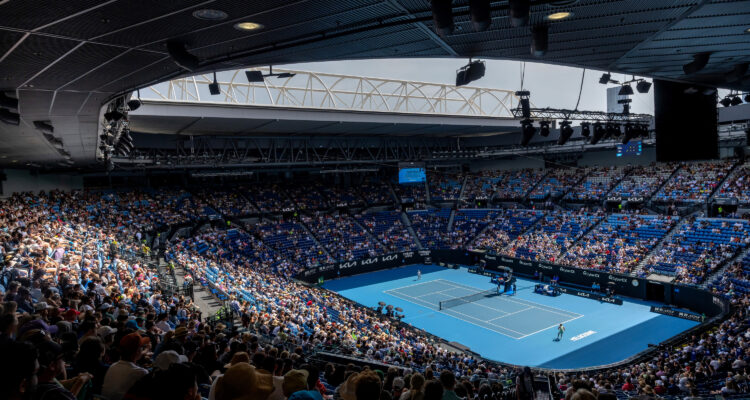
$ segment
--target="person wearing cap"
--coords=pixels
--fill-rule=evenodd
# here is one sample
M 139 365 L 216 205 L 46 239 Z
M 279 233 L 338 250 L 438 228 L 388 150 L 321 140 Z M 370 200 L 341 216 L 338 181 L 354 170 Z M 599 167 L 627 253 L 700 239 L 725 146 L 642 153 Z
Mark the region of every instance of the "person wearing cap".
M 179 355 L 176 351 L 172 350 L 168 350 L 162 352 L 158 355 L 154 361 L 153 366 L 155 370 L 159 370 L 164 371 L 168 370 L 172 364 L 178 364 L 182 363 L 187 362 L 187 358 L 183 355 Z
M 221 376 L 216 381 L 215 400 L 266 400 L 274 390 L 272 375 L 259 373 L 254 367 L 247 363 L 242 362 L 232 366 Z
M 127 392 L 139 379 L 148 374 L 147 370 L 137 365 L 136 362 L 141 359 L 148 349 L 150 342 L 149 338 L 142 337 L 136 332 L 124 336 L 120 341 L 121 360 L 111 365 L 104 379 L 102 394 L 109 400 L 121 400 Z
M 284 375 L 283 380 L 282 388 L 284 397 L 290 397 L 294 393 L 299 391 L 308 390 L 307 382 L 308 378 L 308 371 L 304 370 L 291 370 Z
M 47 340 L 42 342 L 37 345 L 39 365 L 38 376 L 38 385 L 34 398 L 46 400 L 76 400 L 76 397 L 87 383 L 91 380 L 92 375 L 85 373 L 80 374 L 75 378 L 66 382 L 70 388 L 70 391 L 60 382 L 56 378 L 65 374 L 65 365 L 63 349 L 60 345 L 52 341 Z

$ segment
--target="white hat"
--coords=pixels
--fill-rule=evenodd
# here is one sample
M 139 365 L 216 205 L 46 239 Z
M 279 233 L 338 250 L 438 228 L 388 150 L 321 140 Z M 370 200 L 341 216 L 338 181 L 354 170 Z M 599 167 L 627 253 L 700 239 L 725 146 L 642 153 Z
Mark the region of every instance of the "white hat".
M 101 327 L 97 330 L 97 335 L 103 338 L 107 338 L 106 337 L 115 333 L 118 331 L 117 329 L 106 325 Z
M 154 362 L 154 368 L 159 370 L 166 371 L 173 364 L 178 363 L 182 363 L 187 361 L 187 357 L 180 355 L 174 350 L 168 350 L 160 353 L 156 358 Z

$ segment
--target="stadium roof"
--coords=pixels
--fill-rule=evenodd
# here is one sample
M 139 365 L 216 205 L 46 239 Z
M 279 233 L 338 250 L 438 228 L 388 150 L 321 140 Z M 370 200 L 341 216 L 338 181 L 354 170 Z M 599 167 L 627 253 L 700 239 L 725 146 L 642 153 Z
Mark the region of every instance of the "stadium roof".
M 49 121 L 77 163 L 94 161 L 101 106 L 115 95 L 171 78 L 202 72 L 251 66 L 325 60 L 397 57 L 480 57 L 539 61 L 741 89 L 750 89 L 748 78 L 728 80 L 727 75 L 737 66 L 750 61 L 750 2 L 709 0 L 592 0 L 532 1 L 530 26 L 514 28 L 509 22 L 507 1 L 492 2 L 492 25 L 486 32 L 473 31 L 466 0 L 454 1 L 455 32 L 443 38 L 434 33 L 428 0 L 285 1 L 189 0 L 182 1 L 82 0 L 71 2 L 53 2 L 37 0 L 0 0 L 0 88 L 17 92 L 22 123 L 17 127 L 0 123 L 0 163 L 61 159 L 57 151 L 34 126 L 33 121 Z M 549 51 L 540 59 L 530 56 L 531 26 L 549 25 Z M 177 65 L 167 51 L 166 42 L 176 41 L 199 60 L 191 73 Z M 685 75 L 683 68 L 697 53 L 711 53 L 706 67 L 694 74 Z M 234 28 L 240 22 L 256 23 L 263 28 L 246 32 Z M 572 12 L 570 18 L 552 22 L 546 17 L 558 11 Z M 222 15 L 200 10 L 219 10 L 227 15 L 223 21 L 200 19 Z

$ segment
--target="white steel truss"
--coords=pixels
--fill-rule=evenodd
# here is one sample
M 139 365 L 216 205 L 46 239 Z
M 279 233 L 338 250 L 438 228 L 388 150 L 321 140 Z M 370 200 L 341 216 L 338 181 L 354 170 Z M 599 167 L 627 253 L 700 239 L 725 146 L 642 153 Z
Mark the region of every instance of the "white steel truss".
M 291 107 L 333 110 L 350 110 L 374 112 L 513 118 L 512 109 L 516 107 L 519 99 L 513 91 L 466 86 L 458 87 L 451 85 L 326 73 L 321 73 L 283 69 L 273 69 L 274 76 L 267 76 L 263 82 L 248 83 L 243 69 L 220 72 L 216 76 L 220 87 L 220 95 L 210 95 L 208 86 L 213 80 L 213 74 L 209 73 L 170 80 L 141 90 L 141 98 L 164 101 L 282 107 Z M 269 73 L 269 68 L 254 68 L 250 70 L 260 71 L 265 75 Z M 275 74 L 294 74 L 281 77 Z

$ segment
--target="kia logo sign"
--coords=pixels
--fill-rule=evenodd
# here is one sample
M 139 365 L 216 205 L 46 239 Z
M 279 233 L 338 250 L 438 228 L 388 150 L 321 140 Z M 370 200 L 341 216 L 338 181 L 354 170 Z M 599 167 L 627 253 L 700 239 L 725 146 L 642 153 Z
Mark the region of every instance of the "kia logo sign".
M 349 262 L 343 263 L 339 265 L 339 269 L 346 269 L 357 266 L 359 264 L 355 261 L 351 261 Z

